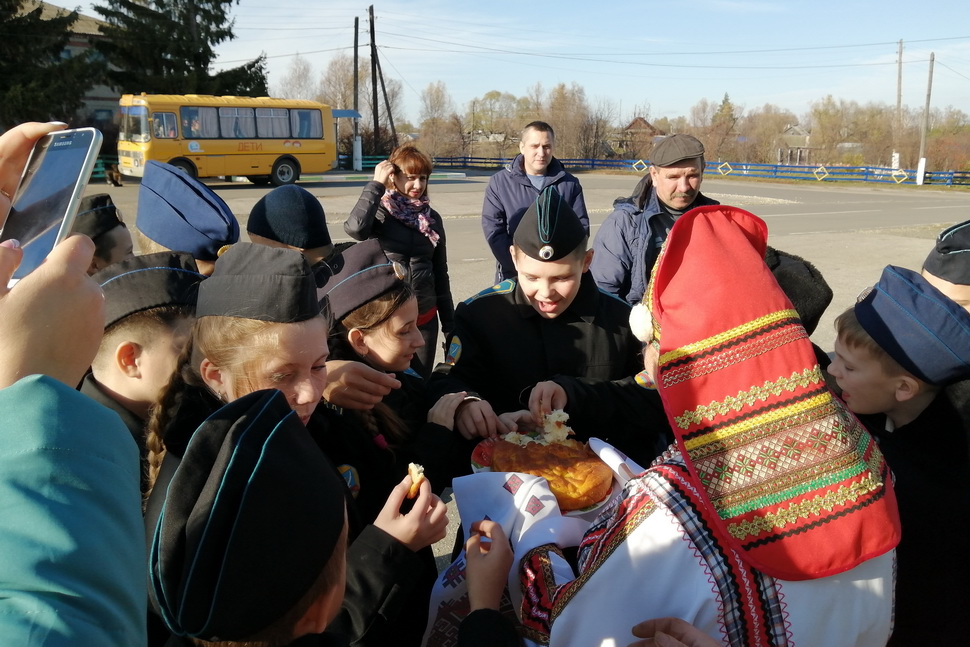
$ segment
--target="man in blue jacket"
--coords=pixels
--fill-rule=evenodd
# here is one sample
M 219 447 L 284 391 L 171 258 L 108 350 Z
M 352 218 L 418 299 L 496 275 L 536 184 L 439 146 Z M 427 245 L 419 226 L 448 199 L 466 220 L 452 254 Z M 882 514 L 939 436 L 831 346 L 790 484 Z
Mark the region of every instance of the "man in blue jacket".
M 495 283 L 517 277 L 510 253 L 513 235 L 524 213 L 536 200 L 541 191 L 548 186 L 555 186 L 557 191 L 579 218 L 585 230 L 589 233 L 589 220 L 580 182 L 552 155 L 556 137 L 550 124 L 540 121 L 534 121 L 525 126 L 521 134 L 519 146 L 521 152 L 507 166 L 492 177 L 486 189 L 482 213 L 482 225 L 485 238 L 497 261 Z
M 695 207 L 720 204 L 700 193 L 705 165 L 703 144 L 691 135 L 675 134 L 665 138 L 653 149 L 650 172 L 638 184 L 632 197 L 614 201 L 614 210 L 603 223 L 594 241 L 594 255 L 590 270 L 600 288 L 634 304 L 643 299 L 650 273 L 659 253 L 660 249 L 675 221 L 684 213 Z

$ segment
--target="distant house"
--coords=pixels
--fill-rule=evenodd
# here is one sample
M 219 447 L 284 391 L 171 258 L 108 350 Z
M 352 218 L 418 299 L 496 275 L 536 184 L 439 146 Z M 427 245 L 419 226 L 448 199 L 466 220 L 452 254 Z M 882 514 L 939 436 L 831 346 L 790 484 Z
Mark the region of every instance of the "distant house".
M 83 98 L 84 104 L 75 117 L 78 124 L 94 126 L 104 130 L 112 128 L 118 108 L 119 93 L 104 85 L 92 85 Z M 106 23 L 93 17 L 78 13 L 78 18 L 72 27 L 72 33 L 62 54 L 62 58 L 72 58 L 93 47 L 93 42 L 103 38 L 100 27 Z M 24 0 L 23 9 L 25 13 L 35 10 L 39 5 L 42 19 L 48 19 L 69 14 L 71 10 L 48 3 L 35 0 Z
M 657 137 L 661 137 L 667 134 L 652 125 L 644 117 L 636 117 L 623 129 L 613 133 L 608 143 L 613 150 L 620 152 L 626 152 L 647 151 L 651 149 Z
M 782 146 L 779 150 L 779 156 L 778 163 L 783 164 L 792 164 L 797 165 L 810 163 L 811 153 L 812 148 L 810 144 L 811 136 L 809 132 L 798 124 L 787 126 L 781 135 Z

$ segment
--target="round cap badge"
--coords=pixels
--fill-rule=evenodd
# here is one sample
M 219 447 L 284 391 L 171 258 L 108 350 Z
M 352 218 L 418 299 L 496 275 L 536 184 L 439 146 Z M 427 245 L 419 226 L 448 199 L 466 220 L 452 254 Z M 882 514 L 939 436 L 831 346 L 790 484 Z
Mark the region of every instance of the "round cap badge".
M 548 245 L 544 245 L 539 250 L 539 255 L 542 260 L 547 261 L 551 259 L 554 254 L 554 251 L 552 247 Z

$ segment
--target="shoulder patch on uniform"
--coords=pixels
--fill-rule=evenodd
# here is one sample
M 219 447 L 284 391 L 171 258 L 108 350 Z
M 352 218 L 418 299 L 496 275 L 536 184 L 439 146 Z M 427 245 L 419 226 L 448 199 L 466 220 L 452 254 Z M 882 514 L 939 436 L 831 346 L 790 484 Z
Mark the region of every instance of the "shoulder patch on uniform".
M 450 365 L 455 365 L 461 356 L 462 346 L 460 339 L 457 334 L 453 334 L 444 362 Z
M 636 374 L 635 381 L 639 386 L 649 390 L 656 390 L 657 386 L 646 370 L 644 370 Z
M 353 466 L 344 464 L 339 466 L 338 469 L 353 497 L 357 498 L 360 488 L 360 483 L 358 471 Z
M 465 304 L 469 304 L 483 297 L 495 294 L 506 294 L 515 290 L 516 282 L 514 279 L 509 279 L 485 289 L 469 298 L 464 301 Z

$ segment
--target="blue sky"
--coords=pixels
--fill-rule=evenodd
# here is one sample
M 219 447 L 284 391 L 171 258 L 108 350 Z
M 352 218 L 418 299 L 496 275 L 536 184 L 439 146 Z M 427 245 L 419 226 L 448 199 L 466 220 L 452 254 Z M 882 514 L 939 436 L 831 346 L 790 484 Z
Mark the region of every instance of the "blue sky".
M 770 102 L 803 116 L 811 102 L 827 95 L 863 103 L 871 101 L 896 105 L 897 41 L 903 38 L 903 104 L 921 110 L 926 96 L 929 52 L 936 52 L 932 106 L 952 106 L 970 113 L 970 3 L 952 0 L 918 3 L 887 0 L 882 2 L 840 1 L 695 0 L 691 2 L 578 2 L 571 0 L 531 3 L 494 0 L 473 3 L 456 0 L 383 0 L 375 3 L 378 43 L 384 74 L 403 81 L 405 118 L 417 122 L 421 91 L 431 82 L 443 81 L 459 109 L 474 98 L 494 89 L 520 96 L 539 80 L 547 88 L 561 82 L 582 85 L 590 102 L 607 99 L 618 103 L 623 119 L 631 117 L 635 107 L 649 105 L 649 118 L 684 116 L 702 98 L 718 102 L 727 92 L 736 105 L 750 110 Z M 234 10 L 236 39 L 219 47 L 217 67 L 231 66 L 265 52 L 269 57 L 271 88 L 280 81 L 297 52 L 309 61 L 320 74 L 333 56 L 352 53 L 354 16 L 360 17 L 362 55 L 367 54 L 367 4 L 340 0 L 242 0 Z

